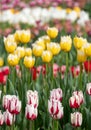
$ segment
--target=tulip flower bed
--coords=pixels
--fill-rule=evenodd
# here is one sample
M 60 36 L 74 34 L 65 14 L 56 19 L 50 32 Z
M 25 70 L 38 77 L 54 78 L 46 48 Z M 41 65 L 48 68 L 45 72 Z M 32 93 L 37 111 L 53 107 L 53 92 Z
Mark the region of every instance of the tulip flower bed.
M 91 116 L 91 112 L 90 114 L 91 108 L 91 63 L 90 59 L 91 53 L 91 44 L 85 38 L 76 36 L 75 37 L 67 36 L 60 36 L 60 40 L 58 37 L 59 33 L 57 28 L 53 27 L 48 27 L 45 33 L 46 35 L 40 37 L 33 43 L 31 38 L 31 34 L 29 30 L 17 30 L 15 33 L 3 38 L 4 45 L 5 51 L 1 54 L 5 53 L 4 57 L 6 60 L 5 65 L 2 56 L 0 59 L 0 90 L 1 88 L 0 94 L 1 98 L 0 103 L 0 129 L 5 130 L 38 130 L 90 130 L 91 128 L 90 122 Z

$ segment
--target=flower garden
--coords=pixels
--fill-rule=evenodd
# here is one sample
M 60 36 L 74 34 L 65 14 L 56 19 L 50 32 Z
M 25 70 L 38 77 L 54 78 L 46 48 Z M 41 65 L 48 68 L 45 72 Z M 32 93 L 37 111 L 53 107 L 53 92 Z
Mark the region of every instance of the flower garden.
M 90 7 L 91 3 L 85 3 L 84 6 L 80 2 L 76 2 L 71 0 L 67 1 L 57 0 L 53 0 L 49 1 L 45 0 L 28 0 L 24 1 L 16 0 L 12 2 L 11 0 L 1 0 L 0 21 L 0 84 L 0 130 L 65 130 L 91 130 L 91 122 L 90 124 L 91 116 L 91 16 Z

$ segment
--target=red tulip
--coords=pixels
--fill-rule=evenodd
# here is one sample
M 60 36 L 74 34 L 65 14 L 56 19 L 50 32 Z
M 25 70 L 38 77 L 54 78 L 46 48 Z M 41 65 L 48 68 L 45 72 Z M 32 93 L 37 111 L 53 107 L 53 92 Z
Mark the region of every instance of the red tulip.
M 91 72 L 91 61 L 88 61 L 84 62 L 84 68 L 86 72 Z
M 6 124 L 7 125 L 11 126 L 13 123 L 13 116 L 7 109 L 5 113 L 4 111 L 4 120 Z

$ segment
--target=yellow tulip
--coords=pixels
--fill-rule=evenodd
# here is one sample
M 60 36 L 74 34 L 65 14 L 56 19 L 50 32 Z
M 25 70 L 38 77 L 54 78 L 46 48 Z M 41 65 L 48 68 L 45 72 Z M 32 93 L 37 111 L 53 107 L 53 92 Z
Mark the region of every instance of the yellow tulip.
M 45 62 L 50 62 L 52 59 L 52 55 L 51 51 L 45 50 L 44 52 L 43 50 L 42 57 L 42 61 Z
M 91 43 L 90 45 L 89 43 L 85 45 L 84 49 L 86 56 L 90 57 L 91 55 Z
M 25 67 L 30 68 L 32 68 L 34 66 L 35 62 L 35 58 L 34 58 L 31 56 L 27 57 L 29 56 L 25 56 L 24 59 L 24 63 Z
M 44 41 L 45 45 L 49 43 L 51 42 L 49 41 L 51 41 L 49 36 L 47 35 L 45 35 L 41 37 Z
M 16 42 L 8 41 L 6 42 L 5 43 L 5 48 L 8 53 L 13 53 L 15 50 L 17 46 Z
M 62 36 L 61 39 L 60 43 L 61 49 L 62 50 L 66 52 L 70 51 L 71 49 L 72 44 L 72 40 L 70 36 Z
M 86 61 L 87 57 L 84 51 L 84 48 L 80 48 L 82 49 L 77 50 L 77 60 L 78 62 L 82 62 L 82 63 Z
M 59 44 L 57 43 L 50 42 L 52 43 L 48 44 L 47 45 L 47 50 L 51 51 L 53 55 L 57 55 L 60 51 L 61 49 Z
M 2 57 L 0 57 L 0 66 L 1 68 L 4 64 L 4 61 Z
M 25 48 L 25 56 L 31 56 L 32 55 L 32 51 L 31 48 Z
M 45 47 L 45 43 L 43 39 L 41 38 L 39 38 L 36 42 L 37 45 L 42 46 L 43 49 L 45 49 L 46 45 Z
M 22 47 L 18 46 L 15 51 L 14 53 L 18 55 L 20 57 L 18 58 L 23 58 L 25 55 L 25 51 L 24 47 Z
M 15 39 L 14 35 L 12 34 L 10 34 L 6 37 L 4 37 L 4 41 L 5 45 L 7 42 L 11 42 L 12 43 L 16 42 Z
M 14 36 L 15 36 L 16 41 L 23 43 L 28 43 L 30 41 L 31 35 L 30 31 L 28 30 L 19 30 L 17 31 L 16 31 Z
M 19 59 L 17 55 L 15 54 L 9 54 L 7 60 L 9 65 L 11 66 L 15 66 L 19 63 Z
M 71 8 L 67 8 L 66 11 L 68 14 L 72 12 L 72 9 Z
M 32 51 L 34 55 L 38 57 L 42 55 L 43 49 L 44 51 L 43 47 L 36 44 L 32 46 L 34 47 L 33 48 Z
M 47 35 L 51 38 L 56 38 L 58 34 L 58 29 L 54 27 L 49 27 L 47 30 Z
M 75 36 L 73 40 L 75 48 L 78 49 L 82 48 L 83 45 L 87 43 L 87 40 L 85 38 L 79 37 L 76 36 L 76 38 Z
M 74 10 L 76 12 L 78 16 L 80 15 L 80 11 L 81 11 L 79 7 L 74 7 L 73 11 Z

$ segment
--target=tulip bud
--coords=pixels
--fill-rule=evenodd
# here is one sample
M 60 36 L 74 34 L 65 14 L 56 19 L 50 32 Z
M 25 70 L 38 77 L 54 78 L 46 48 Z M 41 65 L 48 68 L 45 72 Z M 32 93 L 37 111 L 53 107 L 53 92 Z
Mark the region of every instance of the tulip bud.
M 82 114 L 79 112 L 73 112 L 75 113 L 71 113 L 71 124 L 76 127 L 78 127 L 82 125 Z
M 63 116 L 63 108 L 61 103 L 59 102 L 61 101 L 55 100 L 51 100 L 53 99 L 49 100 L 48 101 L 48 110 L 51 116 L 55 119 L 61 119 Z
M 4 111 L 4 120 L 6 124 L 7 125 L 11 126 L 13 123 L 13 116 L 7 109 L 5 113 Z
M 50 93 L 50 99 L 59 100 L 57 101 L 62 101 L 62 95 L 63 97 L 62 93 L 62 89 L 60 88 L 56 88 L 58 89 L 53 89 Z
M 87 94 L 91 95 L 91 83 L 87 83 L 86 88 L 86 90 Z
M 3 125 L 4 121 L 4 117 L 2 113 L 1 112 L 0 110 L 0 126 Z
M 34 106 L 32 104 L 30 105 L 27 104 L 26 108 L 25 109 L 25 117 L 30 120 L 35 120 L 36 119 L 38 114 L 37 109 L 38 108 L 34 108 Z
M 27 93 L 27 102 L 30 106 L 31 104 L 35 107 L 34 108 L 38 107 L 38 92 L 36 91 L 33 92 L 32 90 L 28 90 Z

